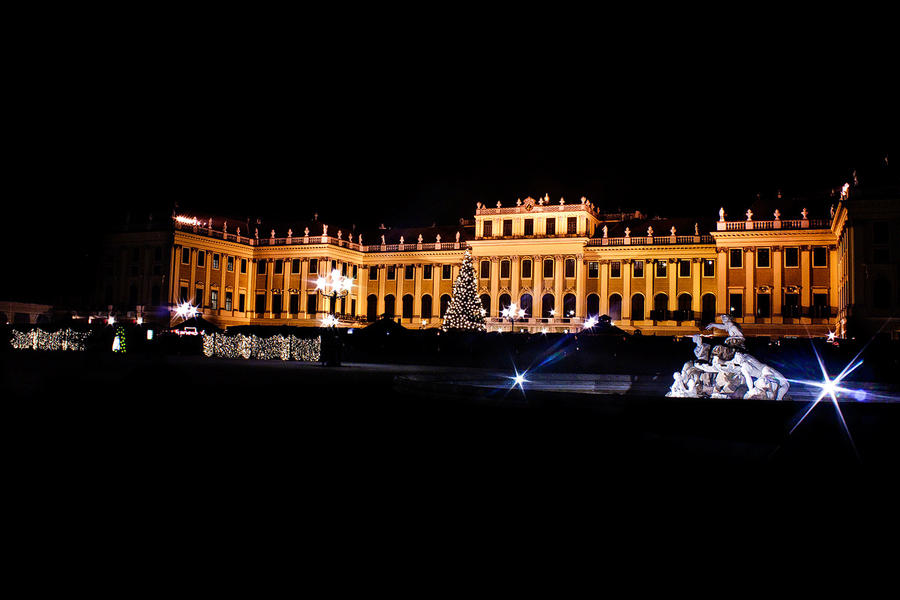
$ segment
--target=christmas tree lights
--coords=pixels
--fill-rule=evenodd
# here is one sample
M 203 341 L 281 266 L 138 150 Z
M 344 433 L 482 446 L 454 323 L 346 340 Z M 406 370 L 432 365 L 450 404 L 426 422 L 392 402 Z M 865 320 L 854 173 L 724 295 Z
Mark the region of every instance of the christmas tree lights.
M 67 351 L 85 351 L 86 343 L 91 333 L 90 331 L 76 331 L 69 328 L 63 329 L 53 332 L 47 332 L 36 328 L 29 331 L 21 331 L 14 328 L 11 332 L 10 345 L 16 350 Z
M 205 357 L 239 358 L 248 359 L 253 358 L 265 360 L 269 359 L 292 360 L 311 362 L 319 362 L 321 354 L 321 338 L 301 338 L 293 335 L 287 336 L 276 334 L 266 338 L 245 334 L 228 335 L 221 333 L 202 333 L 203 353 Z
M 478 287 L 478 281 L 470 251 L 467 248 L 459 274 L 453 284 L 450 304 L 443 320 L 442 329 L 446 331 L 451 329 L 458 330 L 468 330 L 485 331 L 484 311 L 477 293 Z

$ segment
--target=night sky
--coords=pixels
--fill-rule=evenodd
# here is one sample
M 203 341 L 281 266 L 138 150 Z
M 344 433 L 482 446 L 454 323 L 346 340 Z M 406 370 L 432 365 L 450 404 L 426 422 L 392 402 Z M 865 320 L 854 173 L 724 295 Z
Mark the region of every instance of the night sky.
M 812 61 L 804 50 L 785 57 L 750 53 L 729 58 L 726 69 L 718 54 L 696 46 L 679 53 L 660 47 L 632 48 L 582 45 L 569 55 L 512 45 L 487 54 L 464 52 L 458 35 L 441 36 L 432 46 L 419 45 L 427 35 L 402 43 L 381 44 L 376 34 L 353 45 L 287 41 L 253 47 L 155 39 L 153 44 L 128 43 L 123 33 L 113 45 L 96 38 L 60 53 L 58 47 L 39 52 L 16 72 L 14 127 L 7 193 L 5 245 L 17 256 L 0 290 L 0 299 L 78 301 L 74 275 L 95 259 L 97 236 L 130 213 L 169 212 L 174 201 L 186 209 L 240 216 L 307 219 L 316 211 L 322 220 L 401 226 L 448 224 L 473 216 L 476 202 L 513 204 L 520 197 L 544 195 L 576 202 L 583 194 L 604 209 L 628 208 L 669 216 L 715 215 L 720 205 L 742 214 L 757 195 L 807 195 L 841 185 L 856 168 L 864 185 L 886 156 L 899 163 L 895 100 L 881 63 L 859 63 L 832 53 Z M 73 263 L 56 281 L 33 270 Z

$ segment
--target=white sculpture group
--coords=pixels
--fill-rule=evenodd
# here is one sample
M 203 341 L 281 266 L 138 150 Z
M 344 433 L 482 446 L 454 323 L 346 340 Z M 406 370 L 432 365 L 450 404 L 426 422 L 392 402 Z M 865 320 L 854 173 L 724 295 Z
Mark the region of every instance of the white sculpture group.
M 728 335 L 723 344 L 712 347 L 704 341 L 704 335 L 693 335 L 695 360 L 687 361 L 681 371 L 673 374 L 674 382 L 666 396 L 673 397 L 733 398 L 779 400 L 784 398 L 790 387 L 788 380 L 778 371 L 762 363 L 746 351 L 743 334 L 737 324 L 727 315 L 721 315 L 722 324 L 712 323 L 706 329 L 723 329 Z

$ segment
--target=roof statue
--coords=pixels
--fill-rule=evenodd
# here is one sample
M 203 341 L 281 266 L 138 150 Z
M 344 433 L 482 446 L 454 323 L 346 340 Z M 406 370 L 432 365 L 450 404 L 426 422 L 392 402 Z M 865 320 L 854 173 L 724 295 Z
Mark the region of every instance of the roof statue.
M 498 199 L 497 204 L 497 208 L 500 208 L 502 205 L 500 201 Z
M 461 232 L 457 231 L 455 237 L 456 242 L 458 243 L 460 240 L 460 233 Z
M 606 238 L 608 237 L 608 229 L 607 225 L 604 225 L 602 229 L 603 233 L 603 237 Z
M 227 221 L 225 221 L 223 227 L 223 232 L 226 233 L 227 233 Z
M 421 233 L 418 236 L 417 241 L 420 245 L 423 241 L 423 237 Z
M 625 235 L 626 238 L 630 237 L 630 228 L 626 227 L 624 231 Z
M 273 228 L 270 233 L 270 238 L 274 239 L 275 235 L 275 231 Z
M 560 200 L 560 205 L 564 205 L 565 204 L 564 197 L 561 197 Z
M 292 237 L 292 230 L 290 227 L 288 230 L 287 237 L 290 238 Z
M 254 234 L 256 239 L 258 239 L 259 238 L 258 233 L 258 228 L 255 228 Z
M 309 235 L 309 228 L 307 227 L 305 227 L 304 231 L 304 235 L 307 236 Z
M 719 214 L 719 221 L 724 221 L 725 219 L 725 214 L 724 207 L 720 207 Z
M 351 232 L 348 236 L 348 241 L 352 243 L 353 239 L 353 233 Z
M 803 208 L 801 212 L 804 221 L 805 220 L 807 219 L 808 212 L 806 208 Z
M 401 235 L 399 241 L 399 242 L 402 246 L 405 242 L 405 240 L 404 236 Z
M 517 206 L 521 206 L 522 202 L 520 198 L 518 199 L 517 200 L 516 206 L 517 204 Z
M 676 234 L 676 229 L 674 225 L 673 225 L 670 230 L 670 234 L 673 236 L 677 235 Z
M 327 236 L 327 232 L 328 226 L 327 224 L 323 224 L 323 236 Z
M 587 200 L 585 196 L 582 196 L 581 199 L 581 204 L 586 204 Z
M 385 236 L 383 233 L 381 236 L 381 244 L 384 245 L 385 245 Z
M 746 211 L 747 221 L 752 221 L 752 219 L 753 213 L 751 209 L 749 209 Z
M 698 223 L 695 222 L 694 229 L 694 234 L 695 236 L 699 236 L 699 232 Z
M 440 244 L 441 238 L 440 234 L 437 234 L 436 238 L 436 242 Z
M 358 242 L 361 246 L 363 243 L 363 237 L 360 233 Z
M 780 212 L 778 209 L 775 209 L 774 214 L 773 212 L 776 221 L 780 220 L 781 213 Z
M 648 226 L 647 235 L 649 237 L 653 237 L 653 230 L 652 226 Z
M 342 239 L 342 230 L 339 229 L 337 233 L 337 238 L 338 240 Z

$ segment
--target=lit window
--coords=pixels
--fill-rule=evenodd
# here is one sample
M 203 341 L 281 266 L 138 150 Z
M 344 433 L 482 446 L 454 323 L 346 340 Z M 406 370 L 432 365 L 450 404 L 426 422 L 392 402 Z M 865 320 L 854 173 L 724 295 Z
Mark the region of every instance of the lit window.
M 729 254 L 729 268 L 743 268 L 742 258 L 743 260 L 743 251 L 740 249 L 730 249 Z
M 610 278 L 621 278 L 621 263 L 618 261 L 612 261 L 610 264 Z
M 757 263 L 757 268 L 769 268 L 771 265 L 770 254 L 770 250 L 767 248 L 758 248 L 756 253 Z
M 703 277 L 715 277 L 715 263 L 714 259 L 703 259 Z
M 827 252 L 825 247 L 816 247 L 812 249 L 812 267 L 827 267 Z
M 634 260 L 632 268 L 632 276 L 638 278 L 642 278 L 644 275 L 644 260 Z
M 588 278 L 595 279 L 599 277 L 599 262 L 593 261 L 588 263 Z
M 679 265 L 679 277 L 687 278 L 691 276 L 691 260 L 679 260 L 678 267 Z
M 656 277 L 663 278 L 667 276 L 667 259 L 660 259 L 655 262 L 656 268 Z

